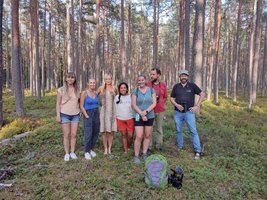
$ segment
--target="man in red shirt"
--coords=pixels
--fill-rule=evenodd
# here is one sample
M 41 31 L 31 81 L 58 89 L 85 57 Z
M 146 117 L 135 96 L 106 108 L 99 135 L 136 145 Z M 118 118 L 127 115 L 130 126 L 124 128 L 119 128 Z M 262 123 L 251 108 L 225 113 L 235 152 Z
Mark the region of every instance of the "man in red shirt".
M 153 141 L 151 136 L 150 145 L 150 151 L 151 149 L 152 148 L 161 149 L 163 141 L 163 121 L 165 109 L 165 103 L 167 99 L 168 96 L 166 84 L 163 82 L 158 80 L 161 74 L 161 70 L 157 68 L 153 68 L 150 73 L 151 77 L 151 81 L 147 83 L 147 86 L 152 88 L 155 90 L 157 99 L 157 103 L 155 109 L 154 107 L 155 117 L 154 126 L 153 139 Z

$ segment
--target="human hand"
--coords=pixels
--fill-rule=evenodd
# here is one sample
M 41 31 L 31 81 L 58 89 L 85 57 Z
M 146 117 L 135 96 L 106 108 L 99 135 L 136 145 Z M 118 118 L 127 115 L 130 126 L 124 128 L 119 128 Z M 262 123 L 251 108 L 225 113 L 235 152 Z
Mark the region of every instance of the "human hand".
M 56 116 L 56 122 L 61 123 L 61 121 L 60 116 Z
M 184 107 L 182 105 L 178 104 L 176 105 L 178 106 L 176 106 L 178 110 L 182 112 L 184 109 Z
M 142 120 L 144 121 L 148 121 L 148 118 L 146 116 L 142 116 Z
M 139 114 L 142 116 L 146 116 L 147 112 L 146 114 L 146 111 L 141 111 Z
M 194 113 L 198 111 L 199 110 L 199 106 L 192 106 L 194 107 L 190 107 L 189 110 L 189 111 Z

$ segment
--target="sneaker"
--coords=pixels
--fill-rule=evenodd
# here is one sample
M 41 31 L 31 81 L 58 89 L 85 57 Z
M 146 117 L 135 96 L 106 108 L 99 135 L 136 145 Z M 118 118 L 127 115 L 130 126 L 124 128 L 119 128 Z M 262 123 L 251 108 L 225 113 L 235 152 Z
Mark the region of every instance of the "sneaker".
M 77 157 L 75 153 L 73 152 L 74 153 L 70 153 L 70 158 L 75 159 L 77 159 Z
M 145 161 L 147 158 L 148 157 L 147 154 L 143 154 L 142 157 L 143 160 Z
M 200 159 L 200 153 L 196 152 L 198 153 L 195 153 L 194 159 L 196 160 Z
M 141 162 L 138 156 L 134 156 L 133 161 L 135 164 L 139 164 Z
M 70 154 L 65 154 L 64 159 L 64 161 L 69 161 L 70 157 Z
M 85 159 L 87 160 L 91 160 L 91 156 L 90 153 L 86 152 L 85 155 Z
M 90 154 L 92 158 L 96 157 L 96 153 L 92 150 L 91 149 Z
M 152 149 L 148 148 L 147 150 L 147 154 L 148 156 L 153 154 L 153 153 Z

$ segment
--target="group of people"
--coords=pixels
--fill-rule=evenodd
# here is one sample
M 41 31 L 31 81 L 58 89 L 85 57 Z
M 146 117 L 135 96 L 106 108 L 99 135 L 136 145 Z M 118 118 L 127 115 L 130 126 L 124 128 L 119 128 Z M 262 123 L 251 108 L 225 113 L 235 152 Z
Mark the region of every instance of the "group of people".
M 78 87 L 75 75 L 72 71 L 66 74 L 64 86 L 58 89 L 57 96 L 56 121 L 61 124 L 64 135 L 64 147 L 65 153 L 64 160 L 77 159 L 75 152 L 77 130 L 81 115 L 83 116 L 85 159 L 90 160 L 96 156 L 94 149 L 100 133 L 102 134 L 102 138 L 104 149 L 104 155 L 111 154 L 114 135 L 116 131 L 121 132 L 122 138 L 123 149 L 126 154 L 131 147 L 133 142 L 133 135 L 135 131 L 134 150 L 134 155 L 133 159 L 134 163 L 141 163 L 141 158 L 145 160 L 150 153 L 155 149 L 161 150 L 163 142 L 163 122 L 165 109 L 165 105 L 168 95 L 166 84 L 158 79 L 162 72 L 157 68 L 153 68 L 150 73 L 151 77 L 151 81 L 147 81 L 146 76 L 142 75 L 138 75 L 138 86 L 130 95 L 128 84 L 124 82 L 120 83 L 117 89 L 112 83 L 112 74 L 106 74 L 104 78 L 104 84 L 96 89 L 96 79 L 89 79 L 87 85 L 87 89 L 81 92 Z M 178 150 L 183 149 L 182 123 L 185 121 L 189 129 L 192 138 L 196 159 L 200 157 L 201 151 L 201 147 L 199 137 L 196 128 L 195 114 L 198 110 L 204 97 L 204 92 L 195 84 L 188 81 L 189 75 L 188 70 L 181 70 L 179 76 L 180 82 L 174 85 L 171 94 L 171 102 L 174 106 L 174 120 L 176 128 L 177 142 Z M 195 103 L 195 94 L 201 96 Z M 140 158 L 140 151 L 142 148 L 142 153 Z M 154 124 L 154 131 L 152 135 L 153 128 Z M 101 108 L 99 113 L 99 106 Z

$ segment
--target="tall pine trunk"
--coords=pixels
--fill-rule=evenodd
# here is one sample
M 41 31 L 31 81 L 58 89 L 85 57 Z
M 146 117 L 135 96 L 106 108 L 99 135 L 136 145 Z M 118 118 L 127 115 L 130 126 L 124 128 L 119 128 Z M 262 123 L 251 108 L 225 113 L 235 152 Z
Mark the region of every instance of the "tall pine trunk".
M 215 32 L 215 38 L 216 36 L 215 42 L 216 40 L 215 49 L 215 56 L 214 67 L 215 71 L 214 88 L 214 101 L 216 104 L 219 103 L 218 89 L 219 87 L 219 73 L 220 55 L 220 36 L 221 18 L 221 0 L 217 0 L 215 6 L 215 17 L 217 18 L 215 22 L 214 28 Z
M 236 101 L 237 99 L 237 72 L 239 56 L 240 49 L 239 48 L 240 44 L 239 37 L 240 33 L 241 15 L 242 4 L 242 0 L 239 0 L 238 16 L 237 19 L 237 27 L 236 38 L 234 48 L 234 58 L 233 75 L 233 100 Z
M 11 0 L 11 6 L 12 26 L 12 81 L 14 90 L 16 105 L 16 112 L 17 116 L 21 117 L 24 116 L 23 97 L 22 84 L 21 79 L 21 75 L 20 54 L 20 43 L 19 22 L 19 1 L 17 0 Z
M 3 90 L 2 92 L 3 88 L 3 56 L 2 39 L 2 34 L 3 30 L 2 26 L 3 18 L 3 4 L 4 0 L 0 0 L 0 128 L 2 127 L 3 123 L 3 100 L 2 102 L 3 96 Z
M 124 81 L 128 82 L 128 75 L 126 78 L 126 58 L 125 41 L 124 24 L 124 0 L 121 0 L 121 67 L 122 77 L 122 81 Z
M 260 52 L 261 32 L 261 27 L 262 9 L 262 0 L 258 0 L 257 3 L 256 19 L 255 32 L 255 40 L 254 53 L 253 62 L 252 81 L 252 103 L 255 104 L 256 102 L 257 87 L 258 75 L 259 64 Z
M 192 69 L 193 69 L 191 73 L 192 73 L 194 82 L 200 87 L 202 87 L 202 78 L 203 58 L 203 44 L 204 46 L 203 39 L 203 34 L 204 26 L 203 28 L 204 22 L 203 24 L 204 19 L 203 16 L 204 16 L 203 12 L 205 13 L 204 7 L 205 3 L 205 0 L 196 0 L 196 4 L 195 8 L 196 10 L 195 23 L 194 33 L 193 44 L 193 52 L 192 59 L 193 57 L 192 65 L 193 65 Z

